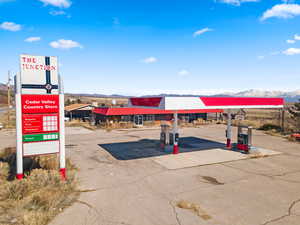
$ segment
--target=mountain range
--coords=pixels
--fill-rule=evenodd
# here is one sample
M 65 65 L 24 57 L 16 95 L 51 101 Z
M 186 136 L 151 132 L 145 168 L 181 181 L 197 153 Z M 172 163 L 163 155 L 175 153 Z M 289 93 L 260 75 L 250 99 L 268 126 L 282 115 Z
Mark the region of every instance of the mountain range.
M 208 95 L 206 96 L 219 97 L 279 97 L 284 98 L 286 102 L 297 102 L 300 98 L 300 89 L 295 91 L 267 91 L 261 90 L 252 89 L 248 90 L 239 92 L 227 92 L 219 94 L 213 95 Z M 114 98 L 125 98 L 132 97 L 134 96 L 129 96 L 114 94 L 110 95 L 96 94 L 71 94 L 69 95 L 78 96 L 101 97 Z M 155 95 L 151 95 L 152 97 L 159 96 L 178 96 L 176 97 L 182 96 L 191 97 L 198 96 L 200 95 L 190 95 L 172 94 L 168 94 L 160 93 L 162 94 Z M 140 96 L 143 97 L 149 97 L 149 95 L 144 95 L 146 96 Z
M 265 90 L 249 89 L 251 90 L 247 90 L 239 92 L 225 92 L 221 94 L 211 95 L 208 96 L 223 97 L 279 97 L 284 98 L 286 102 L 295 102 L 299 100 L 300 100 L 300 89 L 293 91 L 281 91 L 277 90 L 271 91 Z M 93 97 L 122 98 L 126 98 L 131 97 L 133 96 L 128 96 L 116 94 L 109 95 L 99 94 L 91 94 L 81 93 L 77 94 L 71 93 L 67 93 L 68 95 L 75 96 L 84 96 Z M 200 96 L 198 95 L 190 95 L 170 94 L 166 94 L 162 93 L 158 95 L 153 95 L 156 96 L 190 96 L 188 97 L 196 96 Z M 2 83 L 0 83 L 0 91 L 2 92 L 6 90 L 6 85 Z M 149 97 L 147 96 L 141 96 L 144 97 Z

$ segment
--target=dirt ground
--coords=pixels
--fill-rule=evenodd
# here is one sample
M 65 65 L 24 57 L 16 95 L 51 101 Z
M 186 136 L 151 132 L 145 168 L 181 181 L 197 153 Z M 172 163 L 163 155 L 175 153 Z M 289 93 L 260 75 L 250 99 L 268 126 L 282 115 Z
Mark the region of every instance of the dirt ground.
M 67 153 L 79 168 L 78 174 L 82 191 L 79 201 L 56 217 L 50 225 L 177 225 L 199 225 L 203 224 L 224 225 L 300 225 L 300 144 L 290 142 L 279 137 L 269 136 L 259 131 L 254 131 L 253 142 L 255 146 L 281 152 L 284 154 L 260 158 L 255 158 L 195 167 L 169 170 L 154 161 L 154 157 L 168 154 L 158 149 L 159 128 L 152 128 L 108 131 L 102 130 L 91 131 L 83 128 L 69 127 L 66 135 Z M 200 128 L 184 128 L 180 130 L 180 137 L 187 139 L 185 143 L 198 141 L 202 142 L 209 141 L 214 145 L 222 147 L 225 140 L 225 125 L 208 125 Z M 1 148 L 15 145 L 14 132 L 0 131 Z M 189 149 L 196 151 L 193 147 Z

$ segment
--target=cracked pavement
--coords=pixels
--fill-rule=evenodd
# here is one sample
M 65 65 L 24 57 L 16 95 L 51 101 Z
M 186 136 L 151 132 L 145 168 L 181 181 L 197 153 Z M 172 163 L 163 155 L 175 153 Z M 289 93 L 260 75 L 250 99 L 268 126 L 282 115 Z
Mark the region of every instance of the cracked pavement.
M 132 142 L 144 139 L 159 139 L 159 128 L 144 129 L 118 130 L 107 132 L 103 130 L 90 131 L 71 128 L 67 128 L 67 154 L 79 168 L 78 175 L 80 182 L 80 190 L 93 190 L 81 193 L 79 200 L 70 207 L 66 209 L 52 221 L 50 225 L 199 225 L 203 224 L 216 225 L 300 225 L 300 144 L 291 142 L 279 137 L 269 136 L 259 131 L 253 131 L 253 145 L 260 147 L 281 152 L 284 154 L 267 157 L 250 159 L 224 163 L 173 170 L 169 170 L 154 162 L 150 156 L 126 160 L 119 160 L 99 145 L 113 143 Z M 193 136 L 223 143 L 225 139 L 224 135 L 225 125 L 209 125 L 198 128 L 184 128 L 180 130 L 180 136 L 188 137 Z M 181 199 L 199 205 L 211 218 L 204 220 L 191 211 L 175 206 Z M 7 146 L 14 144 L 14 133 L 3 135 L 1 130 L 0 139 Z

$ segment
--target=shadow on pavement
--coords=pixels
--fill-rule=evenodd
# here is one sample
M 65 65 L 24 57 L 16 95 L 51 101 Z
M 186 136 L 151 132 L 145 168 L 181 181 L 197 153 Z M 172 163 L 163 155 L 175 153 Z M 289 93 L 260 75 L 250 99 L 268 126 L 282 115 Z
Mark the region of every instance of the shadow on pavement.
M 145 158 L 164 155 L 170 154 L 172 150 L 172 146 L 168 146 L 165 150 L 161 149 L 159 140 L 149 139 L 142 139 L 138 141 L 115 143 L 103 144 L 99 144 L 99 146 L 108 152 L 114 157 L 119 160 L 129 160 L 136 159 Z M 225 148 L 225 144 L 205 139 L 198 138 L 194 137 L 181 137 L 179 144 L 180 152 L 188 152 L 208 150 L 218 148 Z

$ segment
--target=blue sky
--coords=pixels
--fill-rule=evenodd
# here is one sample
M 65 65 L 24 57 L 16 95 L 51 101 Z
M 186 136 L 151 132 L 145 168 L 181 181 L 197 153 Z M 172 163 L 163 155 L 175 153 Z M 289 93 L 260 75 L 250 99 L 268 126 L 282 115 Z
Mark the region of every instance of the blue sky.
M 154 0 L 93 0 L 0 0 L 0 82 L 5 82 L 8 70 L 18 72 L 18 54 L 25 53 L 36 55 L 51 55 L 59 57 L 60 71 L 65 80 L 65 92 L 111 94 L 115 93 L 135 95 L 169 93 L 190 94 L 207 94 L 250 89 L 277 90 L 295 90 L 300 88 L 300 0 L 289 1 L 275 0 Z

